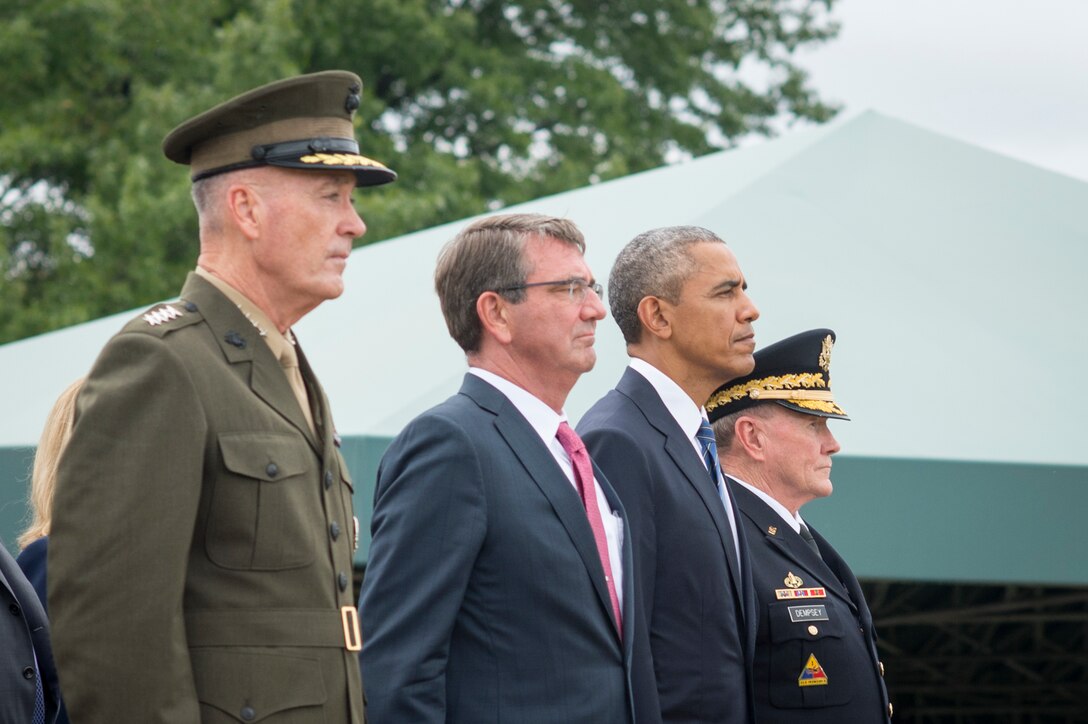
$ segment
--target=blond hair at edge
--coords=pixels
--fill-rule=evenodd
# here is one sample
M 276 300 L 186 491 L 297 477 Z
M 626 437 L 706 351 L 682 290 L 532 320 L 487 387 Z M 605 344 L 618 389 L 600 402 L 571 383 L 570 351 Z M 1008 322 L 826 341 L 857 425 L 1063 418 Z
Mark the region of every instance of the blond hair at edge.
M 20 549 L 49 534 L 57 473 L 60 457 L 70 438 L 74 420 L 75 402 L 85 378 L 81 377 L 66 388 L 58 398 L 49 414 L 35 453 L 31 480 L 29 500 L 33 516 L 32 522 L 17 540 Z

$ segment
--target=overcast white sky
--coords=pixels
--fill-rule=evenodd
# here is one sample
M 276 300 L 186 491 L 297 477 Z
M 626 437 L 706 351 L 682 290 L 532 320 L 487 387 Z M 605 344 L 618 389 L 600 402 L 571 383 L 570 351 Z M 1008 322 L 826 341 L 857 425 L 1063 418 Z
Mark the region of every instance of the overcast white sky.
M 839 37 L 815 51 L 804 51 L 798 57 L 824 98 L 842 103 L 847 113 L 870 109 L 1088 182 L 1088 0 L 887 0 L 838 0 L 832 14 L 843 23 Z

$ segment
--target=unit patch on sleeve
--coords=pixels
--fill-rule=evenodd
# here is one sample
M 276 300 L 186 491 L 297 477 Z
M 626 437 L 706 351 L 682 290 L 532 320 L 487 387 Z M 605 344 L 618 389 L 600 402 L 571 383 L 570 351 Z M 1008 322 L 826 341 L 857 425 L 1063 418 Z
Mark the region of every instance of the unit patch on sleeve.
M 828 684 L 828 678 L 814 654 L 810 655 L 798 679 L 798 685 L 802 687 L 813 686 L 820 686 Z

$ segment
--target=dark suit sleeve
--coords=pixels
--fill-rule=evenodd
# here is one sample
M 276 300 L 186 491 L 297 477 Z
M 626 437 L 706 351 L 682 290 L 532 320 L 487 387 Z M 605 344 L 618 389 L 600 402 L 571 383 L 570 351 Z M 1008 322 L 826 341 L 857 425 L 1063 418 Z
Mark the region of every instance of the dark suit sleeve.
M 182 605 L 187 564 L 201 492 L 206 425 L 194 382 L 182 360 L 158 338 L 136 333 L 121 334 L 105 347 L 79 398 L 79 411 L 72 437 L 60 463 L 48 555 L 48 589 L 57 663 L 68 707 L 75 721 L 189 724 L 200 719 L 187 643 Z
M 626 511 L 632 543 L 636 601 L 634 633 L 635 637 L 632 648 L 632 684 L 636 691 L 636 720 L 641 724 L 661 722 L 659 698 L 650 650 L 649 623 L 652 617 L 656 574 L 656 531 L 652 488 L 655 476 L 643 448 L 629 435 L 613 428 L 600 428 L 584 433 L 583 439 L 593 460 L 603 472 L 617 493 Z
M 393 443 L 379 467 L 371 529 L 373 538 L 360 600 L 364 644 L 360 659 L 368 696 L 368 717 L 375 722 L 444 722 L 446 718 L 446 670 L 451 637 L 475 561 L 485 536 L 487 514 L 481 467 L 471 434 L 458 423 L 433 413 L 410 424 Z

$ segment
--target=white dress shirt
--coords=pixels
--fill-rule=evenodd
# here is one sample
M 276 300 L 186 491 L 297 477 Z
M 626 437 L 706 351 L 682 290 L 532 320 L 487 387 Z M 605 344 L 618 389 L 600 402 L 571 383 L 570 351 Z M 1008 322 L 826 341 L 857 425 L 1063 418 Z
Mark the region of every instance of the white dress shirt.
M 696 405 L 677 383 L 645 360 L 632 357 L 628 366 L 645 378 L 655 390 L 665 406 L 693 447 L 700 461 L 705 464 L 702 448 L 696 437 L 702 422 L 707 419 L 705 409 Z M 723 486 L 722 491 L 726 496 L 722 501 L 729 523 L 739 564 L 740 562 L 739 541 L 735 514 L 732 505 L 725 504 L 729 493 L 724 488 L 725 483 L 719 473 L 719 485 Z
M 495 387 L 506 397 L 525 418 L 540 437 L 577 493 L 577 485 L 571 460 L 556 437 L 560 423 L 567 420 L 565 413 L 557 413 L 546 404 L 527 391 L 506 379 L 482 368 L 470 367 L 468 371 Z M 604 528 L 615 590 L 622 611 L 623 597 L 623 568 L 622 563 L 623 521 L 608 502 L 600 485 L 594 477 L 593 483 Z

